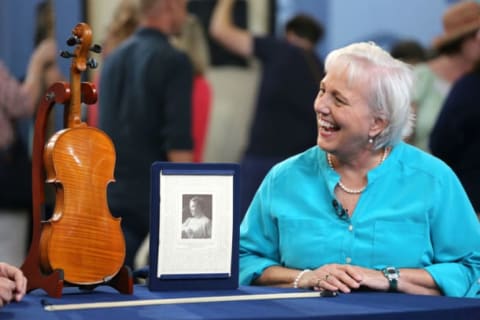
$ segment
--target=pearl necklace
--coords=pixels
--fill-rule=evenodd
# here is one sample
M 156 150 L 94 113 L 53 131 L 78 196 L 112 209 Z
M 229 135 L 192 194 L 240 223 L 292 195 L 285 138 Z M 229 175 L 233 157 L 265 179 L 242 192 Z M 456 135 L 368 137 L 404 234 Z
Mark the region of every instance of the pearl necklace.
M 339 180 L 338 185 L 342 190 L 349 194 L 361 194 L 367 187 L 368 183 L 364 186 L 362 188 L 356 189 L 349 188 L 343 184 L 341 180 Z M 387 148 L 385 148 L 384 147 L 382 156 L 379 162 L 379 165 L 383 163 L 385 160 L 387 156 Z M 331 154 L 327 152 L 327 159 L 329 166 L 333 169 L 334 169 L 333 162 L 331 158 Z

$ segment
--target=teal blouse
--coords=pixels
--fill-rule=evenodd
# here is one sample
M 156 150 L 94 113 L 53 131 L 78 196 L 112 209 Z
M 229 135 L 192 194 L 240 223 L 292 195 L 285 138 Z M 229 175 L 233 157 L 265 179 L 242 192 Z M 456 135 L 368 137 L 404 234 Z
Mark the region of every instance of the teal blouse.
M 379 270 L 387 266 L 394 266 L 398 268 L 422 268 L 429 272 L 445 295 L 456 296 L 480 297 L 480 224 L 463 188 L 453 171 L 440 160 L 408 144 L 400 143 L 394 147 L 385 161 L 368 173 L 368 186 L 361 195 L 352 218 L 342 213 L 341 207 L 335 199 L 334 189 L 340 177 L 327 163 L 325 152 L 318 147 L 314 147 L 275 166 L 264 179 L 241 225 L 240 234 L 240 284 L 249 284 L 268 267 L 277 265 L 298 269 L 312 269 L 331 263 L 350 264 Z

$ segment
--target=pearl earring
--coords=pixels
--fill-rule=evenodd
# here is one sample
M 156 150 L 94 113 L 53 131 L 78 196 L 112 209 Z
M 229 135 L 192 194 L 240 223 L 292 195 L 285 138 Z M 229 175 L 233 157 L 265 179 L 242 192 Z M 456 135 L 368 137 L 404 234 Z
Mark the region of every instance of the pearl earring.
M 368 142 L 371 144 L 373 144 L 373 138 L 371 137 L 369 137 Z

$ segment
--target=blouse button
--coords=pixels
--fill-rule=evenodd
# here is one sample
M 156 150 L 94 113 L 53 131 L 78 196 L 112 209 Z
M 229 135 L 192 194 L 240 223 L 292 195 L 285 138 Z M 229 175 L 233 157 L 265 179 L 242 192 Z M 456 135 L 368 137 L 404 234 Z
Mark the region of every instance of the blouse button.
M 350 264 L 352 259 L 349 257 L 347 257 L 345 261 L 346 261 L 347 264 Z
M 353 231 L 353 225 L 349 225 L 348 228 L 349 231 Z

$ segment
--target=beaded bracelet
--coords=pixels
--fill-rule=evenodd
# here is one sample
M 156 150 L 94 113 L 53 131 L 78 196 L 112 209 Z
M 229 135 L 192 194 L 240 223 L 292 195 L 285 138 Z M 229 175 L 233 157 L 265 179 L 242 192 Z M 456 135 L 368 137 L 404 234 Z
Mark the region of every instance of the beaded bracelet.
M 293 287 L 296 288 L 298 288 L 298 285 L 301 278 L 305 273 L 311 271 L 310 269 L 304 269 L 303 271 L 299 272 L 295 279 L 293 283 Z

